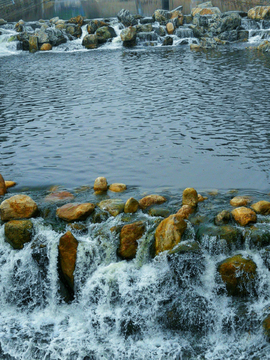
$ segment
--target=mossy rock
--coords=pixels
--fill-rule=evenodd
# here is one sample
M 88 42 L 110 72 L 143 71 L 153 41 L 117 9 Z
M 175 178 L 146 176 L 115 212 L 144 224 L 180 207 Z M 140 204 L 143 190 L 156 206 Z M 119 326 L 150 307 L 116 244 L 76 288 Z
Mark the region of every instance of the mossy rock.
M 5 240 L 15 249 L 22 249 L 25 243 L 26 243 L 30 242 L 32 238 L 33 228 L 33 224 L 31 220 L 14 220 L 7 222 L 5 225 Z
M 258 228 L 254 226 L 245 231 L 244 236 L 245 240 L 248 241 L 250 247 L 253 248 L 261 249 L 265 247 L 270 245 L 270 232 L 265 229 Z
M 217 226 L 211 225 L 204 225 L 200 226 L 196 234 L 197 239 L 200 241 L 202 240 L 203 236 L 207 235 L 210 237 L 214 236 L 218 238 L 218 239 L 222 239 L 226 240 L 227 244 L 234 244 L 240 241 L 241 243 L 243 240 L 243 236 L 240 230 L 230 225 Z
M 148 213 L 150 216 L 157 217 L 161 217 L 165 218 L 169 216 L 170 212 L 169 210 L 165 208 L 153 207 L 149 209 Z

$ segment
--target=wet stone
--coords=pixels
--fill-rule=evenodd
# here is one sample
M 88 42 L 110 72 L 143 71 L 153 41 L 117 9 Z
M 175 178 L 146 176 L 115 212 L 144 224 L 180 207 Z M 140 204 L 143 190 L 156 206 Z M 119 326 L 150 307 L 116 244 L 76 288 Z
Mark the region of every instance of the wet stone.
M 133 213 L 137 212 L 138 208 L 140 207 L 139 202 L 135 199 L 131 197 L 131 198 L 128 199 L 125 204 L 124 211 L 126 213 Z
M 22 249 L 24 245 L 24 244 L 30 242 L 32 238 L 33 226 L 32 221 L 30 220 L 14 220 L 7 222 L 5 225 L 5 240 L 15 249 Z
M 98 205 L 101 209 L 109 212 L 111 216 L 116 216 L 123 212 L 124 210 L 125 205 L 123 201 L 120 199 L 108 199 L 100 202 Z
M 30 218 L 36 215 L 38 211 L 38 209 L 37 205 L 33 199 L 26 195 L 15 195 L 10 198 L 3 201 L 0 207 L 1 219 L 1 220 L 6 221 L 18 219 L 25 219 Z
M 123 258 L 127 259 L 131 259 L 135 257 L 138 245 L 137 240 L 139 240 L 142 236 L 145 231 L 145 226 L 143 222 L 139 221 L 134 223 L 123 226 L 123 227 L 120 234 L 120 245 L 118 249 L 118 254 Z
M 142 209 L 146 209 L 146 208 L 155 204 L 161 204 L 167 201 L 168 200 L 164 197 L 159 195 L 149 195 L 147 196 L 146 196 L 139 201 L 140 206 Z
M 251 208 L 257 213 L 263 215 L 269 215 L 270 213 L 270 202 L 266 201 L 260 201 L 256 203 L 251 205 Z
M 252 210 L 248 208 L 244 207 L 237 207 L 239 208 L 234 209 L 231 213 L 234 219 L 239 225 L 244 226 L 245 226 L 251 223 L 255 223 L 257 222 L 257 218 L 256 213 Z

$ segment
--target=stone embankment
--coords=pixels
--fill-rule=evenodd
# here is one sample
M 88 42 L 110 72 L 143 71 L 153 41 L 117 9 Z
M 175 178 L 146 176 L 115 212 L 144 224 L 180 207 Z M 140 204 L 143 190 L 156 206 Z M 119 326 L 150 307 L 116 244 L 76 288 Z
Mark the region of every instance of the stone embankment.
M 42 215 L 46 224 L 47 216 L 46 206 L 56 205 L 53 216 L 56 220 L 68 224 L 71 230 L 65 231 L 59 231 L 58 257 L 59 269 L 59 276 L 69 294 L 68 301 L 72 300 L 75 289 L 74 271 L 76 267 L 77 249 L 80 242 L 76 237 L 77 231 L 83 231 L 87 226 L 86 221 L 102 223 L 103 219 L 98 210 L 116 219 L 126 213 L 128 217 L 128 224 L 115 226 L 110 229 L 111 234 L 118 238 L 117 256 L 120 261 L 124 260 L 129 261 L 136 258 L 141 239 L 147 235 L 147 224 L 143 221 L 138 221 L 135 217 L 138 212 L 147 213 L 151 216 L 156 216 L 155 227 L 152 231 L 153 237 L 149 237 L 148 241 L 152 242 L 152 258 L 159 256 L 168 256 L 169 261 L 185 254 L 193 255 L 188 259 L 196 258 L 196 263 L 200 263 L 203 258 L 202 254 L 205 248 L 204 236 L 216 237 L 218 244 L 225 244 L 226 248 L 231 249 L 231 256 L 216 264 L 216 275 L 224 285 L 223 290 L 228 296 L 241 297 L 256 296 L 257 266 L 254 260 L 236 252 L 243 250 L 245 239 L 249 238 L 249 244 L 253 244 L 260 251 L 269 251 L 270 239 L 270 234 L 262 233 L 255 226 L 260 216 L 270 215 L 270 201 L 263 200 L 253 203 L 251 198 L 247 196 L 236 196 L 230 199 L 225 209 L 217 214 L 213 214 L 212 220 L 206 224 L 200 214 L 200 202 L 209 202 L 208 198 L 201 195 L 193 188 L 186 188 L 182 195 L 182 205 L 178 211 L 173 213 L 169 211 L 157 211 L 157 207 L 166 205 L 167 198 L 157 194 L 148 195 L 138 200 L 130 198 L 125 201 L 115 198 L 108 198 L 97 203 L 76 203 L 76 196 L 67 191 L 52 191 L 39 205 L 29 196 L 22 194 L 8 196 L 6 184 L 16 184 L 12 182 L 5 182 L 0 174 L 0 187 L 3 200 L 0 206 L 0 213 L 5 239 L 15 250 L 21 250 L 28 242 L 33 242 L 34 234 L 33 218 Z M 124 193 L 128 187 L 120 182 L 109 185 L 106 178 L 100 177 L 95 180 L 92 190 L 97 197 L 115 193 Z M 270 340 L 270 321 L 268 316 L 262 323 L 262 330 Z M 192 227 L 194 235 L 192 239 L 185 237 Z M 42 243 L 41 250 L 47 244 Z M 33 247 L 39 246 L 33 243 Z
M 48 21 L 40 20 L 34 23 L 28 24 L 21 20 L 13 27 L 19 35 L 11 37 L 10 41 L 19 40 L 18 48 L 32 52 L 41 51 L 48 51 L 59 45 L 82 37 L 82 26 L 86 25 L 87 33 L 82 40 L 82 46 L 88 49 L 94 49 L 117 38 L 116 27 L 120 32 L 120 40 L 124 47 L 132 47 L 142 43 L 151 46 L 161 44 L 165 46 L 173 45 L 176 37 L 185 39 L 194 39 L 190 46 L 192 50 L 212 49 L 218 46 L 231 43 L 248 41 L 249 32 L 242 24 L 242 19 L 248 19 L 264 29 L 270 29 L 270 6 L 258 6 L 249 10 L 248 13 L 241 11 L 231 11 L 222 13 L 218 7 L 214 7 L 210 1 L 193 8 L 190 15 L 183 15 L 181 6 L 172 11 L 162 10 L 156 10 L 151 17 L 143 17 L 139 15 L 133 15 L 127 10 L 122 9 L 117 15 L 118 23 L 116 24 L 114 19 L 104 20 L 94 20 L 84 19 L 81 15 L 65 21 L 56 17 Z M 261 51 L 268 52 L 270 47 L 269 41 L 266 39 L 256 48 Z M 4 20 L 0 18 L 0 26 L 5 24 Z M 182 45 L 190 42 L 183 40 Z

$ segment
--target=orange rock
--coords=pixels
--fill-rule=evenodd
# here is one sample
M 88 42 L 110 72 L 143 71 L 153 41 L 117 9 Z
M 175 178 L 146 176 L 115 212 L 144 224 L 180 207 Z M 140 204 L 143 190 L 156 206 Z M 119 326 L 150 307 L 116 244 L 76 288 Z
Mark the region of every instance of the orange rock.
M 22 249 L 25 243 L 30 242 L 32 237 L 32 233 L 33 225 L 31 221 L 32 220 L 11 220 L 5 224 L 5 240 L 15 249 Z
M 41 51 L 48 51 L 52 50 L 52 45 L 49 43 L 44 43 L 40 48 Z
M 189 216 L 193 213 L 194 213 L 195 209 L 193 206 L 188 205 L 184 205 L 178 210 L 177 215 L 181 216 L 184 219 L 188 219 Z
M 183 219 L 180 215 L 174 214 L 163 220 L 158 226 L 155 233 L 155 252 L 157 256 L 161 252 L 166 250 L 170 250 L 176 245 L 180 242 L 182 236 L 187 226 L 186 222 Z
M 161 204 L 167 201 L 168 200 L 164 197 L 159 195 L 149 195 L 147 196 L 146 196 L 139 201 L 139 204 L 142 209 L 145 209 L 150 206 L 156 204 Z
M 264 334 L 269 342 L 270 338 L 270 315 L 268 315 L 263 321 L 262 325 L 263 325 L 264 330 Z
M 107 181 L 105 177 L 99 177 L 95 180 L 94 187 L 94 191 L 103 192 L 103 191 L 107 191 L 108 186 Z
M 126 213 L 133 213 L 137 212 L 137 211 L 139 207 L 139 202 L 135 199 L 131 197 L 132 198 L 129 198 L 125 204 L 124 211 Z
M 143 222 L 139 221 L 134 223 L 123 226 L 123 227 L 120 234 L 120 245 L 118 250 L 118 254 L 122 257 L 127 259 L 131 259 L 135 257 L 138 245 L 137 240 L 140 239 L 145 231 L 145 226 Z
M 50 194 L 46 196 L 45 201 L 50 202 L 59 202 L 74 199 L 74 195 L 67 191 L 62 191 L 58 192 L 55 192 Z
M 237 196 L 233 198 L 230 201 L 230 205 L 233 206 L 238 207 L 242 206 L 246 206 L 251 200 L 249 197 L 245 196 Z
M 195 207 L 197 206 L 198 202 L 198 196 L 197 191 L 193 188 L 187 188 L 183 191 L 182 200 L 182 205 L 189 205 Z
M 121 192 L 126 190 L 127 186 L 125 184 L 119 183 L 113 183 L 115 184 L 111 184 L 109 187 L 109 190 L 113 192 Z
M 84 220 L 94 211 L 95 205 L 91 203 L 84 203 L 80 204 L 76 203 L 68 203 L 57 209 L 56 213 L 59 218 L 66 221 L 77 221 Z
M 232 214 L 235 221 L 242 226 L 245 226 L 250 223 L 254 223 L 257 221 L 257 217 L 256 213 L 252 210 L 248 208 L 244 207 L 240 207 L 235 209 L 230 213 Z
M 12 181 L 5 181 L 6 188 L 14 187 L 16 184 L 16 182 Z
M 1 220 L 6 221 L 12 220 L 15 219 L 21 219 L 25 218 L 26 219 L 35 216 L 38 210 L 37 204 L 29 196 L 25 195 L 15 195 L 10 198 L 3 201 L 0 207 L 1 216 Z
M 1 174 L 0 175 L 0 196 L 1 196 L 5 195 L 6 191 L 6 185 L 4 180 Z
M 256 203 L 251 205 L 251 207 L 256 213 L 264 215 L 269 215 L 270 213 L 270 202 L 266 201 L 260 201 Z
M 236 255 L 223 261 L 218 267 L 218 271 L 220 274 L 222 279 L 226 286 L 227 290 L 230 295 L 237 296 L 241 296 L 245 295 L 253 289 L 257 273 L 256 272 L 257 267 L 255 263 L 250 259 L 246 259 L 241 256 L 243 255 Z
M 208 199 L 207 197 L 204 197 L 200 194 L 198 194 L 198 202 L 202 202 Z
M 259 20 L 270 19 L 270 6 L 257 6 L 253 8 L 251 8 L 248 12 L 248 18 L 255 20 Z
M 166 24 L 167 33 L 170 35 L 173 34 L 174 30 L 174 26 L 173 23 L 169 22 Z
M 76 259 L 78 243 L 77 239 L 74 237 L 70 231 L 69 231 L 63 235 L 60 239 L 58 248 L 59 252 L 60 269 L 61 269 L 64 278 L 67 282 L 71 289 L 74 289 L 74 272 L 76 264 Z

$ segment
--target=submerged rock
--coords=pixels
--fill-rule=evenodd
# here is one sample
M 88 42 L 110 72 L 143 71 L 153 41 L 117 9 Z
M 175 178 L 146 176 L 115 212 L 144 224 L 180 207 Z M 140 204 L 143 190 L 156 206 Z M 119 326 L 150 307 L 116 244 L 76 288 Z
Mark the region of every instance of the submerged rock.
M 250 201 L 251 203 L 251 199 L 249 197 L 245 196 L 238 196 L 234 197 L 234 198 L 230 200 L 230 205 L 235 207 L 246 206 Z
M 256 203 L 251 205 L 251 207 L 256 213 L 264 215 L 269 215 L 270 213 L 270 202 L 266 201 L 260 201 Z
M 221 212 L 216 216 L 214 221 L 216 225 L 223 225 L 229 223 L 231 220 L 231 215 L 230 211 L 226 210 L 224 210 Z
M 31 241 L 32 237 L 33 225 L 31 220 L 11 220 L 5 224 L 5 240 L 15 249 L 22 249 L 25 243 L 27 243 Z
M 148 213 L 150 216 L 163 217 L 165 218 L 169 216 L 169 212 L 170 213 L 168 209 L 164 208 L 157 207 L 153 207 L 149 209 Z
M 123 227 L 120 234 L 120 245 L 118 249 L 118 255 L 126 259 L 130 259 L 135 258 L 138 245 L 137 240 L 140 239 L 145 231 L 145 226 L 143 222 L 139 221 L 134 223 L 123 226 Z
M 270 6 L 258 6 L 253 8 L 248 11 L 248 18 L 255 20 L 265 20 L 270 19 Z
M 270 315 L 268 315 L 263 321 L 262 326 L 264 330 L 264 334 L 268 341 L 270 341 Z
M 4 180 L 4 179 L 0 173 L 0 196 L 2 196 L 6 194 L 6 187 L 7 189 L 6 184 Z
M 167 201 L 168 200 L 164 197 L 159 195 L 153 195 L 155 194 L 146 196 L 139 201 L 140 206 L 142 209 L 146 209 L 146 208 L 155 204 L 161 204 Z
M 257 275 L 257 266 L 252 260 L 248 258 L 246 259 L 241 256 L 243 255 L 235 255 L 234 257 L 228 258 L 222 262 L 218 266 L 218 271 L 221 276 L 223 282 L 225 283 L 228 294 L 234 296 L 244 296 L 249 294 L 253 292 Z
M 193 188 L 187 188 L 183 191 L 182 200 L 182 205 L 190 205 L 188 206 L 196 207 L 198 203 L 198 196 L 197 191 Z
M 1 220 L 6 221 L 18 219 L 24 219 L 30 218 L 36 215 L 38 211 L 38 209 L 37 205 L 34 200 L 32 200 L 29 196 L 25 195 L 15 195 L 10 198 L 3 201 L 0 207 L 1 219 Z
M 164 46 L 169 46 L 173 45 L 173 38 L 170 36 L 166 36 L 163 41 L 162 44 Z
M 124 184 L 120 183 L 113 183 L 115 184 L 111 184 L 109 187 L 109 190 L 113 192 L 122 192 L 126 190 L 127 188 L 128 187 Z
M 155 232 L 155 254 L 157 255 L 161 252 L 173 249 L 175 245 L 179 243 L 184 232 L 187 227 L 186 223 L 180 215 L 174 214 L 163 220 L 158 226 Z
M 59 252 L 59 263 L 61 274 L 63 278 L 72 291 L 73 289 L 74 291 L 74 273 L 76 262 L 77 251 L 78 243 L 77 239 L 74 237 L 70 231 L 69 231 L 63 235 L 60 239 L 58 248 Z
M 81 204 L 75 203 L 68 203 L 70 204 L 66 204 L 61 207 L 57 209 L 56 213 L 59 218 L 65 221 L 77 221 L 84 220 L 94 211 L 95 205 L 91 203 L 85 203 Z
M 74 199 L 74 195 L 67 191 L 62 191 L 58 192 L 54 192 L 46 196 L 45 199 L 46 202 L 50 202 L 54 203 L 61 202 L 69 200 Z
M 245 231 L 244 235 L 247 245 L 248 243 L 249 248 L 262 249 L 262 248 L 270 245 L 270 231 L 267 231 L 269 230 L 264 228 L 253 226 L 252 226 Z
M 140 206 L 138 201 L 132 197 L 128 199 L 125 204 L 124 211 L 126 213 L 133 213 L 137 212 L 137 211 L 139 207 Z
M 262 42 L 256 49 L 263 52 L 270 52 L 270 42 L 267 40 L 266 40 Z
M 245 226 L 251 223 L 256 223 L 257 219 L 256 213 L 252 210 L 248 208 L 244 207 L 241 207 L 234 209 L 231 213 L 234 219 L 239 225 L 244 226 Z
M 104 192 L 107 191 L 108 186 L 107 181 L 108 180 L 104 177 L 99 177 L 95 180 L 94 185 L 94 191 L 100 192 Z
M 108 199 L 100 202 L 98 205 L 102 210 L 104 210 L 108 211 L 111 215 L 115 217 L 116 216 L 124 211 L 125 204 L 124 203 L 121 199 Z

